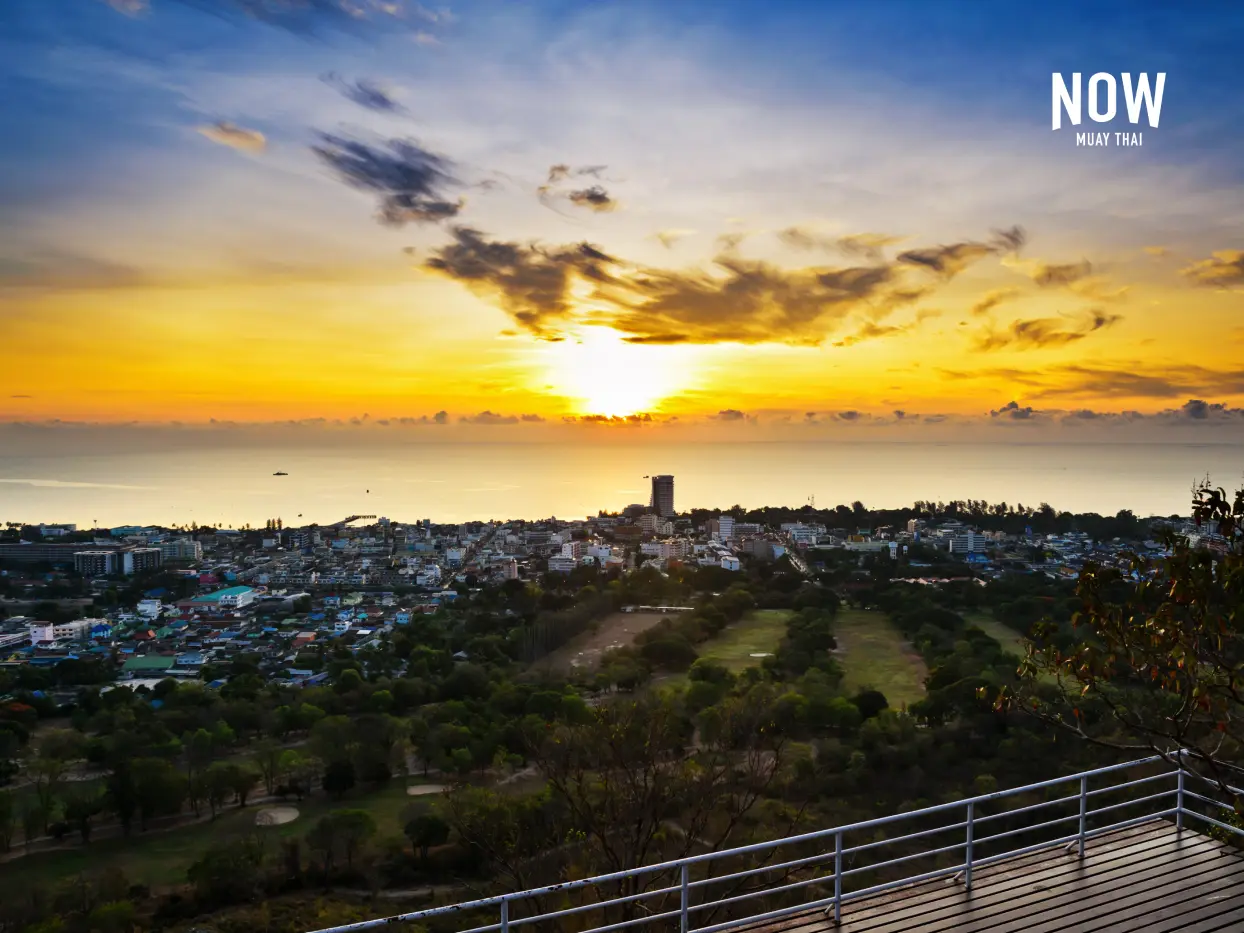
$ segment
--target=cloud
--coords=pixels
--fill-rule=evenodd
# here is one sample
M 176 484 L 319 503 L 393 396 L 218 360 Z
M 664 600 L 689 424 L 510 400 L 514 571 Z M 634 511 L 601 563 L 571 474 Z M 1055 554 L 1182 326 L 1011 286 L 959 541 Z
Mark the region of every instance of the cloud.
M 494 413 L 488 410 L 486 410 L 474 416 L 461 416 L 460 422 L 479 425 L 510 425 L 519 423 L 519 417 L 511 415 L 507 416 Z
M 840 267 L 818 266 L 792 269 L 742 257 L 729 248 L 721 250 L 708 268 L 672 269 L 641 265 L 610 256 L 588 243 L 557 247 L 495 240 L 472 227 L 453 227 L 453 241 L 434 250 L 424 267 L 457 280 L 498 303 L 521 326 L 534 335 L 550 340 L 572 322 L 612 327 L 633 344 L 720 343 L 818 345 L 854 313 L 868 322 L 842 345 L 909 330 L 932 312 L 924 312 L 909 324 L 887 328 L 878 323 L 895 310 L 915 304 L 933 293 L 937 284 L 911 285 L 907 280 L 911 263 L 894 262 Z M 570 296 L 573 284 L 587 283 L 589 293 Z M 957 260 L 939 259 L 941 268 L 950 268 Z M 590 310 L 580 310 L 578 300 L 590 303 Z M 1002 249 L 1001 245 L 986 245 L 986 252 Z
M 719 412 L 715 415 L 708 416 L 712 419 L 724 422 L 739 422 L 748 420 L 748 416 L 743 411 L 732 409 L 726 409 Z
M 1034 263 L 1032 267 L 1031 275 L 1035 284 L 1045 288 L 1069 285 L 1082 279 L 1086 278 L 1092 274 L 1092 265 L 1089 261 L 1085 260 L 1079 263 L 1061 264 Z
M 392 424 L 403 426 L 444 425 L 448 422 L 448 414 L 444 411 L 440 411 L 431 416 L 423 416 L 415 417 L 407 416 L 381 420 L 375 422 L 384 425 Z
M 348 99 L 365 108 L 376 112 L 396 114 L 407 114 L 406 108 L 396 100 L 391 91 L 376 82 L 365 78 L 352 82 L 346 80 L 336 73 L 331 72 L 324 75 L 321 80 L 333 87 Z
M 595 415 L 569 416 L 562 418 L 563 422 L 570 424 L 575 423 L 579 424 L 634 427 L 654 423 L 655 419 L 648 413 L 623 416 Z M 678 421 L 677 417 L 665 418 L 666 423 Z
M 601 185 L 594 185 L 588 188 L 570 192 L 567 196 L 569 201 L 575 205 L 588 208 L 596 212 L 607 212 L 615 210 L 619 204 Z
M 569 289 L 575 278 L 604 284 L 613 280 L 607 267 L 616 261 L 589 243 L 553 248 L 491 240 L 477 230 L 466 227 L 456 227 L 452 230 L 454 241 L 433 251 L 433 256 L 425 262 L 425 268 L 443 274 L 487 295 L 499 297 L 502 306 L 515 322 L 537 336 L 555 336 L 555 325 L 570 317 Z
M 899 335 L 910 330 L 913 325 L 882 325 L 872 322 L 867 322 L 855 333 L 833 343 L 835 347 L 848 347 L 867 340 Z
M 1166 247 L 1162 246 L 1147 246 L 1143 248 L 1143 252 L 1150 256 L 1157 258 L 1165 257 L 1170 254 L 1170 250 Z
M 150 5 L 179 3 L 225 17 L 244 17 L 296 33 L 313 34 L 329 29 L 358 34 L 380 30 L 409 29 L 430 25 L 446 25 L 453 19 L 448 10 L 436 11 L 428 10 L 412 0 L 159 0 L 145 0 Z M 108 0 L 115 6 L 128 0 Z
M 1197 262 L 1181 270 L 1181 274 L 1197 285 L 1216 288 L 1232 288 L 1244 286 L 1244 250 L 1224 250 L 1214 252 L 1211 258 Z
M 34 396 L 27 394 L 14 394 L 9 396 L 12 399 L 33 399 Z
M 1016 226 L 1003 230 L 995 230 L 989 243 L 970 241 L 906 251 L 896 257 L 898 262 L 921 267 L 947 279 L 953 278 L 972 264 L 986 256 L 1018 252 L 1027 237 L 1020 227 Z
M 527 423 L 543 423 L 546 419 L 537 414 L 522 414 L 520 421 Z
M 455 202 L 447 199 L 446 189 L 460 184 L 453 174 L 454 166 L 448 159 L 428 151 L 413 140 L 392 139 L 381 147 L 329 134 L 321 134 L 319 143 L 311 150 L 347 184 L 357 189 L 376 193 L 380 197 L 378 220 L 388 226 L 403 226 L 408 223 L 435 223 L 457 216 L 466 201 L 460 198 Z
M 604 165 L 592 165 L 574 168 L 567 164 L 555 164 L 550 167 L 547 178 L 547 184 L 552 185 L 573 177 L 584 177 L 589 176 L 597 178 L 608 168 Z
M 266 137 L 260 132 L 244 128 L 231 123 L 222 121 L 206 126 L 199 127 L 198 132 L 212 141 L 241 151 L 257 153 L 266 150 Z
M 802 250 L 820 250 L 837 253 L 850 257 L 861 257 L 875 262 L 882 260 L 884 247 L 901 242 L 904 238 L 872 233 L 854 234 L 836 237 L 822 235 L 803 227 L 793 226 L 777 232 L 778 239 L 789 247 Z
M 988 351 L 1010 347 L 1017 348 L 1040 348 L 1064 345 L 1078 341 L 1099 330 L 1114 325 L 1123 319 L 1120 315 L 1110 314 L 1097 310 L 1073 327 L 1067 327 L 1067 318 L 1056 318 L 1017 320 L 1007 330 L 999 332 L 986 332 L 978 337 L 975 345 L 977 350 Z
M 682 229 L 671 229 L 658 232 L 652 236 L 668 249 L 672 248 L 676 242 L 688 236 L 694 235 L 695 231 Z
M 977 316 L 983 315 L 1002 304 L 1018 296 L 1020 290 L 1013 288 L 1003 288 L 990 291 L 973 305 L 971 309 L 971 314 Z
M 103 1 L 115 10 L 127 16 L 137 16 L 148 11 L 149 7 L 149 0 L 105 0 Z
M 1037 412 L 1031 407 L 1020 407 L 1016 401 L 1012 400 L 1000 409 L 991 411 L 989 415 L 993 418 L 1001 418 L 1011 420 L 1031 420 Z

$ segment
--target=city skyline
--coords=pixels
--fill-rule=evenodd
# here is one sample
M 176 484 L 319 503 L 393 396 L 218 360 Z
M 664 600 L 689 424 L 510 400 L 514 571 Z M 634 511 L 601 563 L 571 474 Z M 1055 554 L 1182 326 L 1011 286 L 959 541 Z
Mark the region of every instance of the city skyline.
M 1021 7 L 985 16 L 974 6 L 824 4 L 728 4 L 672 10 L 651 4 L 455 4 L 451 10 L 362 2 L 352 17 L 334 0 L 292 8 L 233 0 L 17 0 L 0 11 L 0 85 L 9 91 L 12 131 L 0 145 L 0 208 L 7 222 L 0 243 L 0 437 L 20 453 L 56 445 L 28 426 L 111 425 L 155 449 L 187 425 L 244 436 L 247 423 L 283 444 L 336 427 L 406 432 L 418 442 L 496 434 L 572 443 L 582 428 L 619 425 L 725 439 L 883 436 L 1006 439 L 998 425 L 1063 440 L 1079 425 L 1095 438 L 1238 441 L 1243 423 L 1244 182 L 1238 161 L 1241 67 L 1229 49 L 1239 10 L 1193 19 L 1169 4 Z M 1073 129 L 1049 129 L 1051 72 L 1167 73 L 1160 123 L 1137 149 L 1076 147 Z

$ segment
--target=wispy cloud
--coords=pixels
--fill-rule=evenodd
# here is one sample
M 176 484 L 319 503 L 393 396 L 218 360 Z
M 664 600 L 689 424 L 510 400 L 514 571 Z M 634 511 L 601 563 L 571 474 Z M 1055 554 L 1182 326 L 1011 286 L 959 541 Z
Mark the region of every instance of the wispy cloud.
M 1210 258 L 1199 261 L 1181 270 L 1182 274 L 1195 284 L 1201 286 L 1226 289 L 1244 286 L 1244 250 L 1224 250 L 1214 252 Z
M 319 143 L 311 150 L 344 181 L 352 187 L 377 194 L 379 198 L 378 220 L 388 226 L 435 223 L 457 216 L 465 204 L 465 199 L 449 200 L 446 190 L 461 184 L 453 174 L 454 166 L 447 158 L 430 152 L 411 139 L 394 139 L 382 144 L 372 144 L 331 134 L 321 134 Z
M 1117 323 L 1123 319 L 1120 315 L 1096 311 L 1081 320 L 1073 321 L 1067 318 L 1053 318 L 1018 320 L 1012 323 L 1006 330 L 987 332 L 979 336 L 976 341 L 976 348 L 982 351 L 988 351 L 1006 348 L 1029 349 L 1063 346 L 1083 339 L 1093 333 Z
M 340 92 L 343 96 L 362 107 L 379 113 L 406 114 L 407 110 L 397 99 L 393 90 L 372 79 L 360 78 L 351 82 L 333 71 L 322 76 L 324 82 Z
M 263 152 L 266 148 L 266 138 L 262 132 L 241 127 L 229 122 L 222 121 L 209 125 L 200 127 L 198 131 L 204 136 L 216 143 L 242 151 L 256 153 Z

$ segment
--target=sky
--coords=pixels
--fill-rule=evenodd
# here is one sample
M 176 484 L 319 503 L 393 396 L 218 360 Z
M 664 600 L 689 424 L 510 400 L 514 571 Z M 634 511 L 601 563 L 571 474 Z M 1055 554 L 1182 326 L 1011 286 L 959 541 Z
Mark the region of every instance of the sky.
M 581 429 L 649 428 L 715 437 L 961 432 L 1103 437 L 1244 439 L 1244 104 L 1243 7 L 1225 3 L 733 2 L 455 2 L 448 8 L 399 0 L 6 0 L 0 7 L 0 80 L 6 132 L 0 135 L 0 435 L 19 448 L 37 427 L 245 428 L 259 433 L 338 428 L 568 438 Z M 1130 123 L 1121 86 L 1115 120 L 1052 130 L 1052 73 L 1166 74 L 1158 126 Z M 1076 145 L 1084 132 L 1109 132 L 1109 146 Z M 1116 134 L 1141 134 L 1140 145 L 1118 146 Z

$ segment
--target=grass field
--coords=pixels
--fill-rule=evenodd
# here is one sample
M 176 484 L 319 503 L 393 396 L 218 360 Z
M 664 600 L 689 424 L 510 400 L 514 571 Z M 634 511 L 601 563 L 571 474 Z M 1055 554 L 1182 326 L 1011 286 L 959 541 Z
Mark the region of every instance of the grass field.
M 969 625 L 974 625 L 978 627 L 1001 644 L 1004 650 L 1022 657 L 1025 653 L 1027 641 L 1018 631 L 996 620 L 988 612 L 978 611 L 963 614 Z
M 792 611 L 781 609 L 754 610 L 740 621 L 728 627 L 716 636 L 698 647 L 700 657 L 721 664 L 736 673 L 752 666 L 759 666 L 764 658 L 752 656 L 774 653 L 786 630 L 786 625 Z
M 378 825 L 378 838 L 402 834 L 401 814 L 414 800 L 406 794 L 407 780 L 400 777 L 381 790 L 370 793 L 351 793 L 338 803 L 321 795 L 300 803 L 289 802 L 300 810 L 300 818 L 280 826 L 256 827 L 255 815 L 269 803 L 242 808 L 228 807 L 213 821 L 142 834 L 136 830 L 130 839 L 105 839 L 71 848 L 24 856 L 0 863 L 0 875 L 6 883 L 55 883 L 80 873 L 97 871 L 104 866 L 121 868 L 130 882 L 160 887 L 185 883 L 186 869 L 213 844 L 225 843 L 255 833 L 275 845 L 279 839 L 305 834 L 321 816 L 336 808 L 368 809 Z
M 534 668 L 564 671 L 581 667 L 594 668 L 605 651 L 630 645 L 638 635 L 665 619 L 676 619 L 676 614 L 667 614 L 652 612 L 615 612 L 605 617 L 590 631 L 579 635 L 535 664 Z
M 872 610 L 841 609 L 837 616 L 834 629 L 839 648 L 838 657 L 845 671 L 844 686 L 850 692 L 866 687 L 877 689 L 885 695 L 892 709 L 900 709 L 924 697 L 924 681 L 927 671 L 924 662 L 883 613 Z

